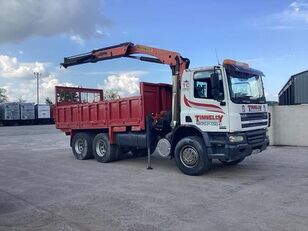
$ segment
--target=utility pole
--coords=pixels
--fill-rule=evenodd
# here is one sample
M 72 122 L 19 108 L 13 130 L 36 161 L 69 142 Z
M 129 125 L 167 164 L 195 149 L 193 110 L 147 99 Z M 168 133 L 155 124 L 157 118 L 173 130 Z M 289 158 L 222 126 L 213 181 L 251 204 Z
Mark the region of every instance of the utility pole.
M 41 75 L 41 73 L 37 72 L 35 72 L 33 73 L 35 77 L 37 80 L 37 104 L 39 104 L 39 78 Z

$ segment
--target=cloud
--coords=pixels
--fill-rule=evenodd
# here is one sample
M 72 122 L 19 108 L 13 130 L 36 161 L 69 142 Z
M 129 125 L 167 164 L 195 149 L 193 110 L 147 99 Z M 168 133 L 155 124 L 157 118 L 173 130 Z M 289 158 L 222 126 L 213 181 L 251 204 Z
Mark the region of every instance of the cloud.
M 4 55 L 0 55 L 0 77 L 5 78 L 15 79 L 18 78 L 24 78 L 30 79 L 28 78 L 33 78 L 33 72 L 37 72 L 41 73 L 44 75 L 47 75 L 46 66 L 48 66 L 48 63 L 41 63 L 37 62 L 29 63 L 20 63 L 18 62 L 16 57 L 12 57 Z
M 26 63 L 19 62 L 17 58 L 8 56 L 0 55 L 0 83 L 7 91 L 7 95 L 10 101 L 17 101 L 20 97 L 28 102 L 36 102 L 36 81 L 33 72 L 37 72 L 42 73 L 40 80 L 39 78 L 40 98 L 40 102 L 44 102 L 45 98 L 48 97 L 54 100 L 54 89 L 56 85 L 69 86 L 76 86 L 75 84 L 68 82 L 61 82 L 57 76 L 57 73 L 51 73 L 47 70 L 51 63 L 30 62 Z M 117 90 L 120 96 L 131 96 L 139 93 L 139 82 L 141 76 L 148 73 L 144 71 L 122 71 L 117 73 L 113 72 L 104 73 L 108 75 L 103 84 L 99 84 L 98 87 L 107 90 Z
M 93 71 L 81 72 L 81 74 L 86 75 L 100 75 L 98 76 L 105 75 L 120 75 L 124 74 L 130 76 L 140 76 L 148 74 L 148 72 L 146 71 L 139 70 L 135 71 L 116 71 L 118 72 L 110 71 Z
M 33 72 L 37 72 L 41 73 L 41 78 L 39 79 L 40 97 L 40 102 L 44 102 L 46 97 L 54 99 L 54 87 L 57 85 L 71 86 L 75 86 L 74 84 L 66 82 L 60 82 L 55 73 L 51 73 L 46 69 L 51 65 L 48 63 L 32 62 L 24 63 L 20 63 L 16 57 L 12 57 L 8 56 L 0 55 L 0 81 L 1 87 L 7 89 L 7 94 L 9 101 L 17 101 L 20 97 L 28 102 L 36 102 L 36 80 L 34 76 Z
M 308 1 L 306 0 L 298 0 L 300 1 L 295 1 L 288 5 L 285 9 L 278 13 L 275 13 L 258 21 L 257 24 L 268 29 L 277 30 L 301 29 L 308 29 Z
M 83 39 L 78 35 L 72 35 L 70 36 L 70 40 L 71 40 L 75 42 L 81 46 L 85 45 L 84 44 L 84 39 Z
M 45 0 L 36 1 L 30 0 L 12 0 L 8 1 L 1 1 L 0 4 L 0 42 L 17 42 L 33 36 L 42 36 L 46 37 L 66 34 L 71 40 L 81 44 L 83 40 L 97 36 L 104 36 L 103 29 L 110 25 L 110 21 L 103 16 L 102 11 L 102 5 L 100 0 L 93 0 L 89 1 L 81 0 L 53 0 L 55 1 Z
M 124 72 L 116 74 L 109 75 L 102 85 L 98 85 L 98 87 L 107 90 L 114 90 L 118 91 L 119 95 L 122 97 L 128 96 L 135 95 L 139 93 L 139 85 L 140 75 L 145 73 L 146 72 L 139 71 L 136 71 L 132 72 L 128 72 L 124 73 Z
M 301 1 L 296 1 L 291 3 L 287 9 L 286 9 L 281 13 L 276 15 L 276 18 L 282 22 L 290 23 L 293 22 L 306 23 L 308 26 L 308 2 L 303 0 Z
M 22 99 L 27 101 L 28 102 L 35 102 L 36 104 L 36 80 L 32 80 L 28 81 L 20 81 L 13 83 L 8 83 L 2 87 L 6 89 L 8 98 L 10 102 L 18 101 L 18 99 L 22 98 Z M 58 79 L 55 76 L 51 75 L 50 76 L 42 78 L 38 81 L 40 81 L 39 88 L 40 102 L 43 103 L 45 102 L 45 98 L 49 97 L 54 103 L 55 94 L 54 89 L 55 91 L 55 86 L 77 86 L 73 84 L 65 82 L 66 83 L 60 83 Z

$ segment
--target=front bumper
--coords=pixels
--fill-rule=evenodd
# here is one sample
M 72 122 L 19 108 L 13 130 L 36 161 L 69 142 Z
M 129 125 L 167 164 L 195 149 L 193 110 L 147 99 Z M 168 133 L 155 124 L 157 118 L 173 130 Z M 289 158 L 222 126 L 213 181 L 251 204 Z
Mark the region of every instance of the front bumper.
M 265 130 L 256 130 L 256 131 L 237 133 L 246 137 L 242 143 L 233 144 L 228 141 L 228 134 L 224 134 L 224 137 L 221 133 L 220 136 L 216 134 L 210 138 L 210 146 L 208 152 L 209 158 L 214 159 L 218 159 L 226 161 L 231 161 L 243 158 L 252 154 L 253 151 L 256 150 L 262 151 L 266 149 L 269 144 L 269 139 L 267 135 Z

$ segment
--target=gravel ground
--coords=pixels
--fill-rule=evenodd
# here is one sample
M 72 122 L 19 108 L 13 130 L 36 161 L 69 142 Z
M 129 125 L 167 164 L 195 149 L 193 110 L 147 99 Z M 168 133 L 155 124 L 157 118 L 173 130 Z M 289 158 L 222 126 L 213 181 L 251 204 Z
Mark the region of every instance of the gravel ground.
M 262 153 L 249 157 L 237 166 L 227 167 L 215 162 L 209 173 L 198 177 L 186 176 L 178 170 L 173 160 L 164 160 L 154 155 L 153 160 L 153 170 L 146 170 L 146 158 L 134 158 L 127 156 L 118 162 L 104 164 L 91 160 L 79 161 L 74 158 L 69 147 L 69 138 L 55 129 L 53 125 L 45 126 L 0 127 L 0 230 L 141 230 L 238 230 L 308 230 L 308 148 L 290 147 L 271 147 Z

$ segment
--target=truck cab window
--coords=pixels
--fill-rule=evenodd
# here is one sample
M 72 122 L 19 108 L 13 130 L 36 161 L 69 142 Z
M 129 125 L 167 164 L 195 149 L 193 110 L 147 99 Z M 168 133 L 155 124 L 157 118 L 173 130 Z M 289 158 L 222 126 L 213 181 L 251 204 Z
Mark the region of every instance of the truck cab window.
M 212 91 L 211 74 L 215 73 L 212 71 L 200 71 L 194 73 L 194 96 L 195 98 L 208 99 L 213 99 Z M 223 83 L 222 79 L 218 82 L 220 82 L 219 88 L 221 93 L 224 94 L 223 87 Z M 220 77 L 221 79 L 221 74 Z
M 200 71 L 194 73 L 194 96 L 195 98 L 208 99 L 213 99 L 212 92 L 211 80 L 210 77 L 213 72 L 214 71 Z
M 199 98 L 212 99 L 213 98 L 211 92 L 211 86 L 210 79 L 202 79 L 198 80 L 194 80 L 194 96 L 195 98 Z

